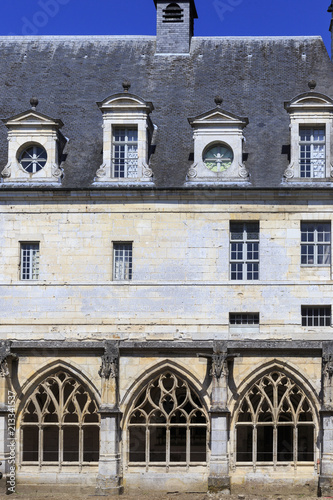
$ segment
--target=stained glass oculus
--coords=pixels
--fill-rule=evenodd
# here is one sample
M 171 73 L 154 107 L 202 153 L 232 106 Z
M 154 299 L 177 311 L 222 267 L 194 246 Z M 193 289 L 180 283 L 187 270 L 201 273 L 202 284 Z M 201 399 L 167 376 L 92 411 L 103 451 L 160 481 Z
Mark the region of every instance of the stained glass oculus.
M 214 172 L 222 172 L 226 170 L 231 166 L 233 159 L 233 153 L 231 149 L 227 146 L 220 144 L 215 144 L 207 149 L 204 153 L 203 157 L 205 166 L 210 170 Z

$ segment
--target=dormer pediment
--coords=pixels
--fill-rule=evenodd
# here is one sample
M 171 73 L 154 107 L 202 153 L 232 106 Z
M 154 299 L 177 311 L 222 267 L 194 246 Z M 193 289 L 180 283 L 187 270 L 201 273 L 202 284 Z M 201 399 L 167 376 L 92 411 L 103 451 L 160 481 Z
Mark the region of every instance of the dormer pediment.
M 232 113 L 223 110 L 219 108 L 216 108 L 212 110 L 204 113 L 193 118 L 187 119 L 192 127 L 203 127 L 206 123 L 206 125 L 210 125 L 214 124 L 219 125 L 231 125 L 238 126 L 243 128 L 249 123 L 247 118 L 240 117 Z
M 323 112 L 333 112 L 333 100 L 329 97 L 323 94 L 315 92 L 309 92 L 298 95 L 290 101 L 284 103 L 284 106 L 288 113 L 293 113 L 301 110 L 313 112 L 317 110 Z
M 2 120 L 6 127 L 10 128 L 18 126 L 28 126 L 32 123 L 34 126 L 38 125 L 42 127 L 47 127 L 60 128 L 63 126 L 63 122 L 57 119 L 55 120 L 43 114 L 36 111 L 30 110 L 23 112 L 12 117 L 8 119 L 4 119 Z
M 144 111 L 148 114 L 153 111 L 154 107 L 151 102 L 146 102 L 138 96 L 126 92 L 122 93 L 115 94 L 109 97 L 100 102 L 97 102 L 98 107 L 100 108 L 102 112 L 123 111 L 127 109 L 131 110 Z

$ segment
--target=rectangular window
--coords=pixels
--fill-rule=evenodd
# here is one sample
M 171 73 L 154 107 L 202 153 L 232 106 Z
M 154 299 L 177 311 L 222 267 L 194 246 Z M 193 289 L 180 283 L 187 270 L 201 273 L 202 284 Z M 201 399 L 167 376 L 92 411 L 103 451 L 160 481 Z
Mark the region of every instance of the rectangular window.
M 330 223 L 315 223 L 301 222 L 301 265 L 327 266 L 330 265 L 331 257 L 331 227 Z
M 21 243 L 21 280 L 39 280 L 39 243 Z
M 230 325 L 259 325 L 259 313 L 230 313 L 229 316 L 229 321 Z
M 302 326 L 307 326 L 311 327 L 316 326 L 331 326 L 331 306 L 301 306 L 302 322 Z
M 300 178 L 322 178 L 326 177 L 325 144 L 325 126 L 319 127 L 300 127 L 299 132 L 300 162 Z
M 113 256 L 114 270 L 113 274 L 114 280 L 119 280 L 119 281 L 132 279 L 132 243 L 113 243 Z
M 230 222 L 230 260 L 231 280 L 259 280 L 259 222 Z
M 137 177 L 138 165 L 138 132 L 137 127 L 124 128 L 116 127 L 113 130 L 113 158 L 112 162 L 113 166 L 113 177 L 118 178 L 130 178 Z

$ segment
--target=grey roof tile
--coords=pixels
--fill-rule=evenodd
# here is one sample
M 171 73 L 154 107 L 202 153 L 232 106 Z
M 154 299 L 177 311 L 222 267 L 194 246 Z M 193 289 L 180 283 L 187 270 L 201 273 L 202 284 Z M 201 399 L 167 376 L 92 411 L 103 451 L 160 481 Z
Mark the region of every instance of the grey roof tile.
M 321 37 L 196 37 L 192 39 L 191 54 L 185 56 L 155 55 L 155 37 L 102 36 L 80 37 L 0 37 L 0 88 L 1 118 L 7 118 L 28 109 L 31 96 L 39 98 L 38 112 L 63 120 L 63 133 L 69 140 L 65 150 L 67 157 L 62 166 L 66 173 L 61 186 L 69 188 L 85 188 L 92 184 L 95 174 L 102 162 L 102 115 L 95 103 L 112 94 L 121 92 L 124 77 L 132 83 L 131 92 L 154 104 L 155 109 L 150 116 L 157 126 L 156 149 L 150 160 L 156 187 L 179 187 L 184 185 L 187 170 L 191 164 L 190 155 L 193 151 L 192 130 L 188 122 L 189 117 L 198 115 L 214 107 L 214 98 L 216 94 L 223 96 L 223 107 L 234 114 L 249 118 L 249 123 L 244 130 L 246 141 L 244 152 L 248 154 L 247 166 L 250 172 L 252 187 L 278 187 L 288 163 L 287 155 L 282 153 L 282 146 L 289 144 L 289 118 L 283 103 L 308 90 L 307 81 L 314 79 L 317 83 L 317 91 L 333 97 L 333 68 Z M 0 124 L 0 167 L 4 167 L 7 161 L 7 129 Z

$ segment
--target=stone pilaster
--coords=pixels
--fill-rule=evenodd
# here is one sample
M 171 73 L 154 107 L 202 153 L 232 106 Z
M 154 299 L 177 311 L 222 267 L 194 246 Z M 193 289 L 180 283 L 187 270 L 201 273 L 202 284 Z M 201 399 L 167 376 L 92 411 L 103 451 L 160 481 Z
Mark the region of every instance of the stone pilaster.
M 101 377 L 102 387 L 101 389 L 102 399 L 100 411 L 101 418 L 100 437 L 100 447 L 99 470 L 96 486 L 96 494 L 101 495 L 118 495 L 122 493 L 122 483 L 119 447 L 120 423 L 121 413 L 118 406 L 118 384 L 119 348 L 117 342 L 106 342 L 105 347 L 105 352 L 102 358 L 102 364 L 99 373 Z
M 228 354 L 226 345 L 221 342 L 214 343 L 214 351 L 211 357 L 212 361 L 211 373 L 212 379 L 212 394 L 211 398 L 212 404 L 210 411 L 211 419 L 211 446 L 210 471 L 208 481 L 208 486 L 209 490 L 214 492 L 221 491 L 225 493 L 230 493 L 229 460 L 228 451 L 229 417 L 230 413 L 227 407 L 228 395 L 228 378 L 229 374 L 228 367 L 228 361 L 236 356 Z
M 12 391 L 11 386 L 12 362 L 13 359 L 17 359 L 17 355 L 11 352 L 11 343 L 8 341 L 2 341 L 0 344 L 0 463 L 1 461 L 0 471 L 5 477 L 9 470 L 8 462 L 9 458 L 9 440 L 11 437 L 11 441 L 16 438 L 14 429 L 10 431 L 10 436 L 8 426 L 9 402 L 12 406 L 15 401 L 15 397 Z M 1 483 L 4 489 L 8 486 L 4 478 Z M 13 429 L 16 425 L 12 425 Z
M 322 401 L 323 405 L 321 409 L 322 443 L 322 452 L 319 484 L 322 496 L 333 496 L 333 390 L 333 343 L 323 343 L 322 387 Z

